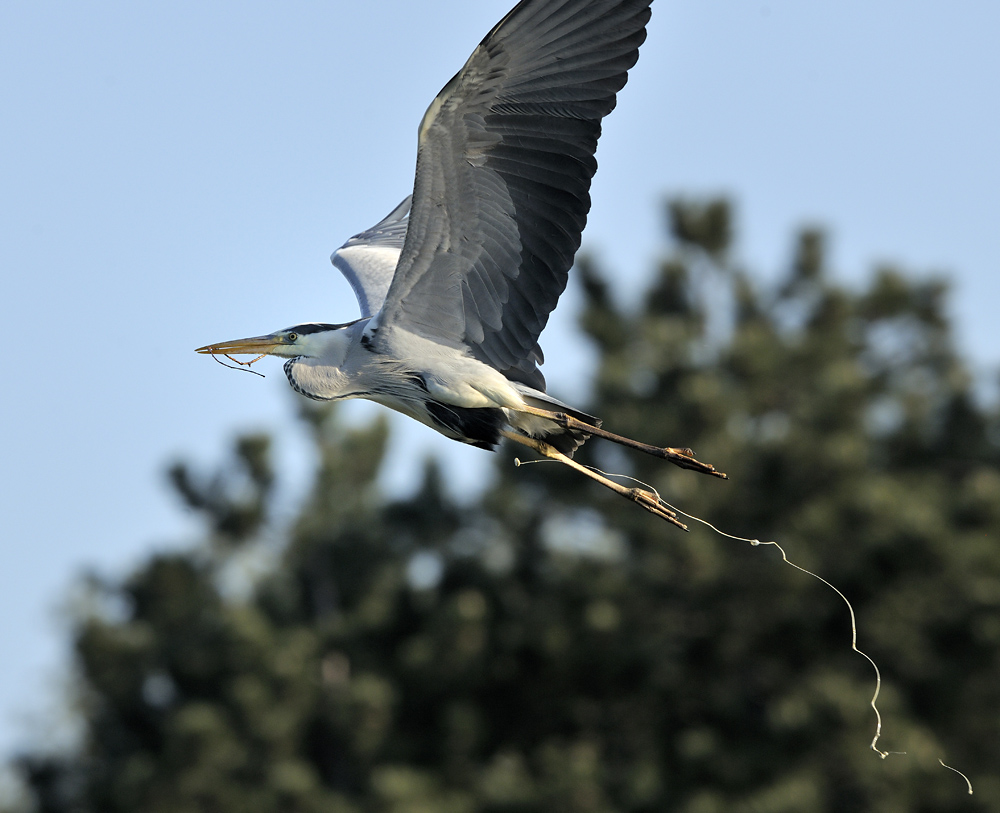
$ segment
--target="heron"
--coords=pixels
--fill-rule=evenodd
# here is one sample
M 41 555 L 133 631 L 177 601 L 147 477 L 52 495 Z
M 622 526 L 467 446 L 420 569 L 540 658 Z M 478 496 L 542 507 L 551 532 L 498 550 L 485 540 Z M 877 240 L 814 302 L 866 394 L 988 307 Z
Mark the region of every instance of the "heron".
M 504 438 L 569 466 L 680 528 L 686 527 L 650 487 L 628 487 L 573 459 L 573 453 L 587 438 L 598 437 L 662 458 L 683 468 L 723 478 L 727 475 L 696 459 L 691 449 L 653 446 L 604 430 L 599 419 L 549 396 L 539 365 L 544 361 L 538 338 L 566 285 L 590 207 L 590 185 L 597 168 L 595 155 L 603 118 L 612 111 L 645 38 L 652 0 L 522 0 L 486 35 L 462 67 L 431 102 L 419 124 L 414 191 L 376 225 L 349 238 L 330 258 L 356 294 L 362 316 L 347 323 L 309 322 L 264 335 L 198 347 L 196 353 L 282 357 L 289 385 L 304 397 L 324 401 L 366 398 L 416 420 L 457 441 L 493 451 Z

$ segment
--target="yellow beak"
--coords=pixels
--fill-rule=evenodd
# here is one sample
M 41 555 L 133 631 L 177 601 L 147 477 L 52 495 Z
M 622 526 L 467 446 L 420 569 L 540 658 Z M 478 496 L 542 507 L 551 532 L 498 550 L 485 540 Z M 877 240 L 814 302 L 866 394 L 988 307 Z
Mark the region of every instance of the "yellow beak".
M 197 353 L 216 355 L 239 355 L 244 354 L 257 356 L 270 354 L 285 343 L 278 333 L 262 336 L 242 339 L 207 345 L 196 349 Z

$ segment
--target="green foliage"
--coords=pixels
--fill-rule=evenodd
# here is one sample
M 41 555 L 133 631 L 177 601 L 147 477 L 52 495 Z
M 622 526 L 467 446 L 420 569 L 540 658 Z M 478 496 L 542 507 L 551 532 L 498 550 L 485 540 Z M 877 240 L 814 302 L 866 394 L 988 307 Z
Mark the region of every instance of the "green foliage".
M 639 312 L 621 310 L 592 262 L 579 262 L 586 302 L 581 325 L 601 353 L 590 410 L 614 431 L 660 445 L 690 446 L 732 476 L 726 484 L 590 441 L 579 459 L 648 482 L 673 503 L 735 533 L 780 541 L 792 559 L 836 584 L 854 603 L 862 647 L 882 665 L 883 747 L 910 753 L 882 761 L 868 748 L 874 729 L 872 669 L 851 647 L 848 609 L 829 588 L 782 564 L 776 550 L 727 540 L 696 524 L 686 535 L 558 465 L 514 466 L 502 451 L 497 484 L 473 505 L 458 505 L 444 492 L 434 463 L 412 499 L 388 502 L 375 485 L 388 433 L 384 422 L 359 429 L 341 425 L 334 410 L 309 408 L 303 413 L 320 455 L 312 492 L 287 528 L 271 518 L 274 478 L 265 437 L 239 440 L 232 460 L 208 477 L 177 466 L 171 476 L 184 501 L 206 517 L 203 548 L 154 556 L 124 584 L 95 587 L 94 609 L 76 628 L 84 741 L 67 755 L 28 754 L 20 763 L 39 811 L 332 811 L 336 813 L 610 813 L 614 811 L 935 811 L 996 809 L 1000 802 L 1000 680 L 1000 421 L 973 397 L 970 377 L 952 345 L 943 285 L 880 268 L 866 290 L 850 291 L 828 278 L 821 231 L 802 232 L 784 279 L 764 290 L 729 260 L 732 216 L 725 201 L 671 204 L 672 254 L 662 263 Z M 971 776 L 978 792 L 970 799 L 960 778 L 938 766 L 939 755 Z

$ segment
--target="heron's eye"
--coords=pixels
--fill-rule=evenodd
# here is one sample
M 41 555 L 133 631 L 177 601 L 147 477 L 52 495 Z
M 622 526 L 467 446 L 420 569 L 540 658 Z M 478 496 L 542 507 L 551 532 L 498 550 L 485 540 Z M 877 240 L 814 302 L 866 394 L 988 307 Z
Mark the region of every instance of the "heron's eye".
M 293 332 L 287 335 L 287 339 L 289 342 L 293 342 L 297 341 L 299 335 Z

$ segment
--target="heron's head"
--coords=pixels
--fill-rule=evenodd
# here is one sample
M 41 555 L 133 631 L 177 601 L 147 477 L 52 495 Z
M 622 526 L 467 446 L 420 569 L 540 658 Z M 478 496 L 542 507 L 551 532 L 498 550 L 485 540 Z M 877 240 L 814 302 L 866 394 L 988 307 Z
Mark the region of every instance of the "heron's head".
M 270 355 L 288 358 L 306 357 L 311 358 L 319 357 L 329 350 L 332 343 L 337 343 L 344 330 L 354 322 L 343 324 L 311 323 L 297 325 L 266 335 L 212 344 L 195 349 L 198 353 L 214 355 Z

